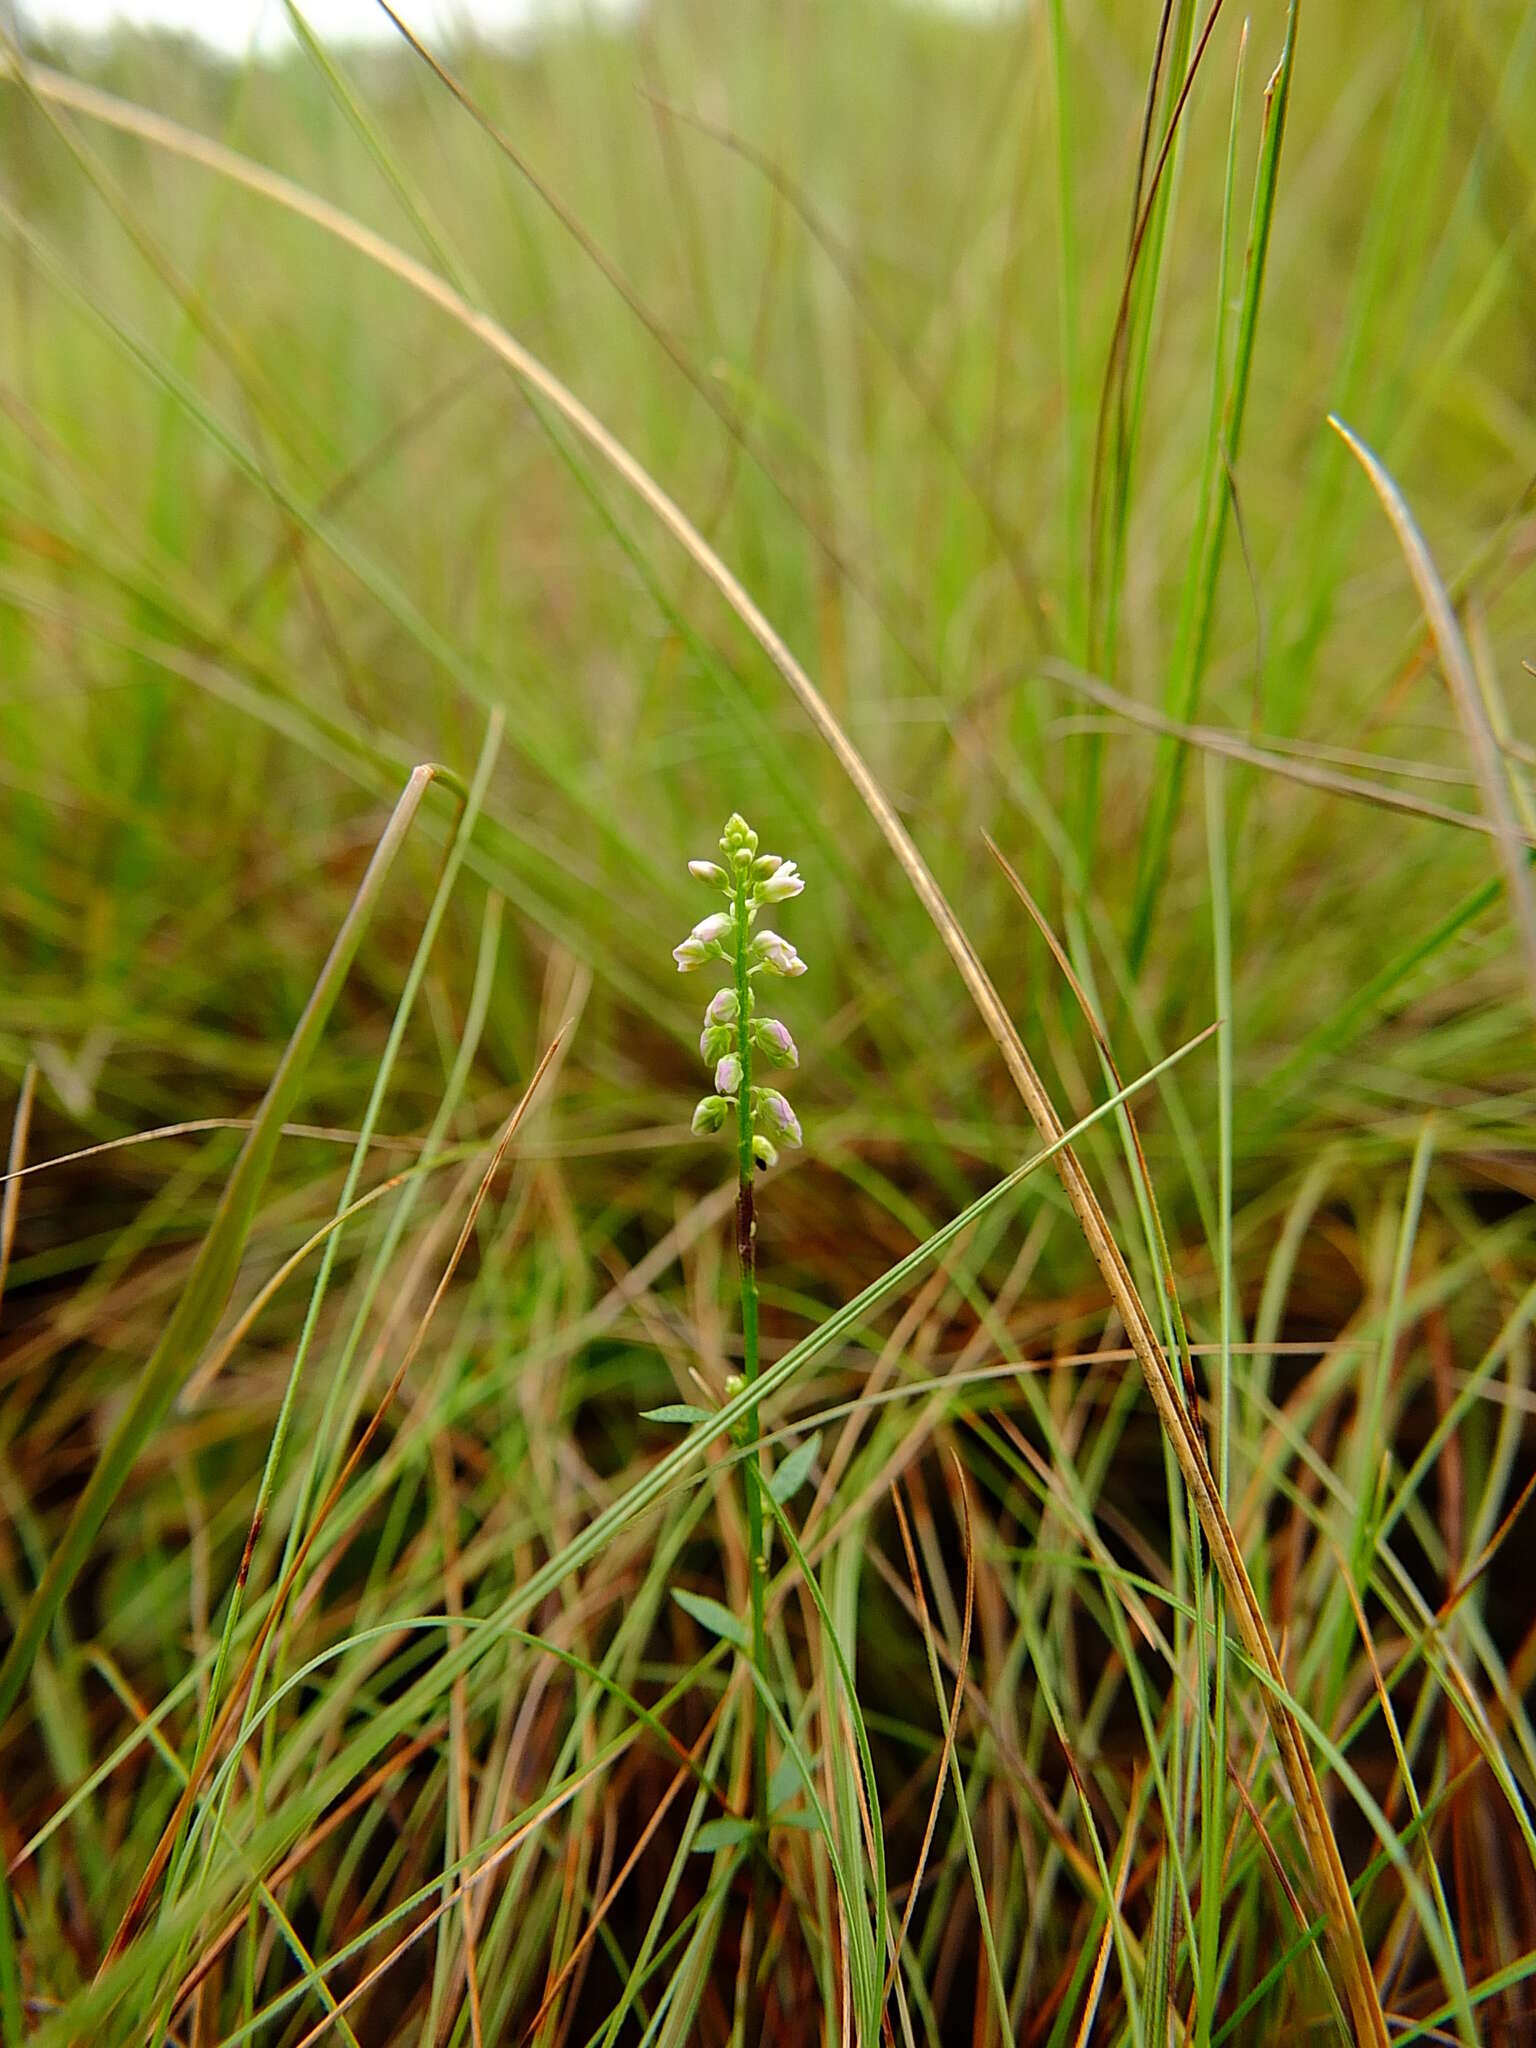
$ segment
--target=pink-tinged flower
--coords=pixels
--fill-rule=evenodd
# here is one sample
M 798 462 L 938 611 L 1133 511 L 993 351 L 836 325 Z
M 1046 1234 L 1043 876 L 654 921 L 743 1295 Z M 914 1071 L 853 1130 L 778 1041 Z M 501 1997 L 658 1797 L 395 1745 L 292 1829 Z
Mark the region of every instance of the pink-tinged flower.
M 721 940 L 730 932 L 732 920 L 727 913 L 719 912 L 701 920 L 687 938 L 672 950 L 680 972 L 689 972 L 703 965 L 709 958 L 718 956 L 722 950 Z
M 806 972 L 806 966 L 789 942 L 771 930 L 764 930 L 756 935 L 751 946 L 752 963 L 765 967 L 771 972 L 790 978 L 796 977 Z
M 695 1135 L 707 1135 L 720 1131 L 732 1106 L 721 1095 L 712 1095 L 701 1098 L 693 1113 L 691 1129 Z
M 774 1136 L 791 1145 L 799 1146 L 802 1142 L 801 1127 L 791 1105 L 783 1094 L 773 1088 L 754 1091 L 756 1099 L 754 1105 L 755 1114 Z
M 690 860 L 688 864 L 688 871 L 693 878 L 722 887 L 730 887 L 729 879 L 724 869 L 717 864 L 706 860 Z
M 732 1097 L 737 1095 L 741 1085 L 742 1073 L 740 1057 L 732 1051 L 720 1059 L 716 1067 L 714 1081 L 716 1090 L 721 1096 Z
M 763 1018 L 755 1021 L 752 1026 L 752 1040 L 775 1064 L 788 1067 L 798 1066 L 798 1049 L 786 1026 L 779 1019 Z
M 788 860 L 778 865 L 774 872 L 756 884 L 756 896 L 759 901 L 773 903 L 784 901 L 799 895 L 804 890 L 804 881 L 794 861 Z
M 730 1023 L 736 1019 L 738 1011 L 737 990 L 728 986 L 717 991 L 708 1004 L 704 1016 L 705 1025 L 714 1026 Z

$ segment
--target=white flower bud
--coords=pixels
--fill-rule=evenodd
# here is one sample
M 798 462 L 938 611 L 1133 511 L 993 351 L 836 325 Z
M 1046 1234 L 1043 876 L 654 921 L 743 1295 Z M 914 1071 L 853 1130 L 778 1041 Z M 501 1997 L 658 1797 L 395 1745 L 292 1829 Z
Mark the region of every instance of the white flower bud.
M 733 813 L 727 822 L 720 843 L 722 850 L 735 859 L 745 852 L 749 861 L 756 852 L 758 843 L 758 835 L 738 813 Z
M 672 950 L 680 972 L 688 972 L 702 965 L 710 958 L 720 955 L 723 950 L 722 942 L 732 929 L 732 920 L 728 913 L 717 912 L 701 920 L 685 940 Z
M 731 1052 L 720 1059 L 715 1069 L 714 1084 L 719 1095 L 726 1097 L 735 1097 L 740 1089 L 742 1076 L 741 1061 L 737 1053 Z
M 788 1067 L 798 1066 L 798 1049 L 786 1026 L 779 1019 L 763 1018 L 753 1021 L 751 1028 L 752 1041 L 775 1064 Z
M 766 1136 L 759 1134 L 752 1138 L 752 1152 L 755 1163 L 762 1169 L 770 1168 L 776 1163 L 778 1155 L 776 1147 Z
M 803 878 L 799 873 L 794 861 L 783 861 L 774 872 L 756 884 L 755 895 L 759 902 L 775 903 L 787 900 L 800 894 L 804 888 Z
M 790 978 L 796 977 L 806 972 L 806 966 L 790 943 L 772 930 L 764 930 L 756 935 L 751 944 L 750 957 L 752 963 L 766 968 L 771 972 Z
M 719 1095 L 712 1095 L 701 1098 L 693 1113 L 691 1129 L 695 1135 L 708 1135 L 721 1130 L 732 1105 Z
M 692 878 L 729 889 L 730 883 L 725 870 L 716 863 L 705 860 L 690 860 L 688 864 L 688 870 Z
M 736 990 L 730 986 L 717 991 L 710 1001 L 704 1014 L 705 1024 L 712 1026 L 730 1023 L 736 1019 L 738 1011 L 738 999 Z
M 802 1142 L 801 1127 L 791 1105 L 782 1093 L 773 1089 L 753 1089 L 753 1116 L 776 1137 L 792 1145 L 799 1146 Z
M 772 875 L 783 865 L 782 858 L 775 854 L 765 854 L 760 856 L 753 862 L 752 871 L 754 880 L 761 881 Z

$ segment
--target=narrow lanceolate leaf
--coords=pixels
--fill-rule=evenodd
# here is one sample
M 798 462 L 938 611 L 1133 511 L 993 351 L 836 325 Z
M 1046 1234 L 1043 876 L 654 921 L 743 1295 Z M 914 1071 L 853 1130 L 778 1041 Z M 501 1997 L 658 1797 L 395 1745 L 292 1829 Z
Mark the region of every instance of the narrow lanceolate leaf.
M 694 1837 L 692 1846 L 695 1853 L 708 1853 L 737 1846 L 751 1839 L 755 1831 L 753 1823 L 747 1819 L 730 1816 L 721 1816 L 703 1823 Z
M 213 1332 L 231 1292 L 279 1138 L 396 855 L 437 769 L 424 765 L 413 771 L 396 805 L 246 1139 L 186 1285 L 73 1512 L 0 1666 L 0 1719 L 9 1711 L 26 1684 L 35 1656 L 90 1551 L 93 1542 L 142 1449 L 153 1434 Z
M 673 1403 L 642 1412 L 641 1419 L 668 1424 L 691 1425 L 711 1420 L 711 1411 L 693 1404 Z
M 684 1589 L 673 1588 L 673 1597 L 677 1605 L 709 1633 L 726 1641 L 744 1652 L 749 1648 L 748 1630 L 742 1620 L 719 1602 L 708 1597 L 693 1594 Z
M 793 1450 L 775 1470 L 769 1483 L 773 1500 L 782 1505 L 792 1498 L 809 1477 L 819 1452 L 822 1433 L 818 1431 Z

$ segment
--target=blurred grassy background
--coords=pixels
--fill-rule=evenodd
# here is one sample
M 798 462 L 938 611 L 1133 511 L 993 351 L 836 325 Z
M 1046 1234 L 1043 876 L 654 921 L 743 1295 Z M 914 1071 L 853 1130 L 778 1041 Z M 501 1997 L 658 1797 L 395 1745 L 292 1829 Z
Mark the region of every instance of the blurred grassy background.
M 1318 1349 L 1254 1365 L 1232 1494 L 1278 1633 L 1300 1645 L 1302 1693 L 1334 1737 L 1371 1693 L 1349 1624 L 1341 1643 L 1327 1518 L 1355 1530 L 1385 1454 L 1405 1494 L 1404 1569 L 1433 1606 L 1515 1501 L 1529 1464 L 1531 1012 L 1483 796 L 1396 540 L 1365 476 L 1326 425 L 1334 409 L 1376 449 L 1413 508 L 1460 611 L 1512 803 L 1533 832 L 1530 596 L 1536 550 L 1535 12 L 1519 0 L 1304 10 L 1241 445 L 1211 470 L 1212 387 L 1227 396 L 1266 91 L 1287 30 L 1279 0 L 1216 13 L 1175 5 L 1147 165 L 1178 105 L 1177 138 L 1128 289 L 1127 250 L 1159 11 L 1124 3 L 977 18 L 887 3 L 724 8 L 667 0 L 621 23 L 552 26 L 511 53 L 465 43 L 444 60 L 463 96 L 404 45 L 225 65 L 147 37 L 32 54 L 270 165 L 455 280 L 571 386 L 711 539 L 815 678 L 926 855 L 1070 1118 L 1103 1097 L 1077 1000 L 984 844 L 990 832 L 1062 935 L 1130 1077 L 1223 1013 L 1233 1114 L 1224 1139 L 1216 1059 L 1198 1052 L 1143 1104 L 1140 1123 L 1197 1341 L 1218 1339 L 1222 1276 L 1242 1335 Z M 593 1504 L 657 1454 L 638 1411 L 693 1389 L 690 1365 L 718 1389 L 732 1342 L 719 1214 L 699 1209 L 728 1170 L 686 1121 L 699 1085 L 695 982 L 678 983 L 668 948 L 700 912 L 682 865 L 740 808 L 810 879 L 786 924 L 813 971 L 788 992 L 807 1148 L 764 1192 L 762 1254 L 771 1353 L 850 1297 L 1032 1149 L 1033 1136 L 936 936 L 854 793 L 760 653 L 632 497 L 470 335 L 313 224 L 12 77 L 2 137 L 5 276 L 0 286 L 0 1064 L 12 1091 L 38 1068 L 28 1159 L 198 1118 L 251 1114 L 292 1031 L 383 823 L 416 760 L 470 776 L 490 713 L 506 719 L 489 787 L 383 1110 L 383 1129 L 415 1142 L 442 1104 L 466 1032 L 475 1040 L 448 1136 L 488 1136 L 523 1087 L 555 1025 L 576 1017 L 504 1206 L 414 1413 L 452 1416 L 453 1471 L 434 1469 L 429 1432 L 405 1428 L 355 1526 L 400 1565 L 338 1554 L 295 1639 L 442 1604 L 437 1487 L 462 1502 L 463 1534 L 511 1514 L 471 1599 L 553 1553 Z M 12 1183 L 0 1593 L 13 1624 L 205 1230 L 239 1137 L 226 1129 L 128 1147 Z M 248 1522 L 304 1308 L 303 1280 L 217 1379 L 197 1379 L 136 1469 L 55 1638 L 44 1682 L 10 1723 L 6 1848 L 12 1854 L 122 1733 L 124 1709 L 78 1646 L 94 1644 L 143 1699 L 207 1657 Z M 1029 1183 L 898 1344 L 901 1372 L 1123 1342 L 1055 1184 Z M 18 1881 L 32 1990 L 65 2001 L 89 1978 L 164 1820 L 171 1782 L 137 1775 Z M 307 1076 L 300 1114 L 312 1126 L 358 1127 L 451 824 L 430 798 Z M 1045 2040 L 1067 1997 L 1092 1895 L 1053 1872 L 982 1742 L 977 1792 L 1018 2036 Z M 1184 1570 L 1151 1415 L 1124 1366 L 1049 1379 L 1086 1500 L 1109 1489 L 1115 1558 Z M 1445 1859 L 1449 1924 L 1487 1975 L 1534 1947 L 1531 1872 L 1485 1811 Z M 1050 1511 L 954 1408 L 928 1407 L 903 1456 L 942 1495 L 937 1447 L 958 1433 L 999 1557 L 1068 1546 Z M 1528 1590 L 1499 1570 L 1462 1610 L 1469 1658 L 1530 1786 Z M 938 2039 L 991 2025 L 962 1845 L 952 1840 L 920 1964 Z M 317 1227 L 335 1202 L 345 1157 L 333 1141 L 291 1137 L 251 1237 L 240 1300 Z M 1075 1724 L 1123 1822 L 1140 1734 L 1077 1648 L 1062 1575 L 1044 1621 Z M 510 2027 L 580 1931 L 562 1873 L 601 1812 L 537 1869 L 550 1920 L 486 1967 Z M 919 1642 L 869 1594 L 850 1626 L 875 1713 L 919 1716 L 929 1692 Z M 346 1239 L 295 1424 L 307 1444 L 335 1419 L 341 1337 L 384 1222 Z M 1406 2017 L 1444 1996 L 1448 1966 L 1403 1933 L 1398 1906 L 1374 1895 L 1386 1990 Z M 1049 1725 L 1021 1677 L 1005 1597 L 979 1683 L 1043 1771 Z M 1240 1860 L 1243 1937 L 1206 2016 L 1230 2015 L 1267 1969 L 1268 1879 Z M 1112 1124 L 1086 1142 L 1137 1277 L 1155 1294 L 1136 1188 Z M 1206 656 L 1184 665 L 1201 561 L 1202 506 L 1231 505 Z M 1514 1389 L 1450 1423 L 1435 1476 L 1412 1463 L 1493 1345 Z M 208 1996 L 195 2038 L 213 2040 L 283 1979 L 255 1936 L 244 1992 Z M 303 1512 L 295 1469 L 282 1474 L 252 1583 L 270 1586 L 283 1531 Z M 901 1429 L 875 1435 L 840 1483 L 861 1518 Z M 1270 1987 L 1265 2025 L 1317 2016 L 1317 1976 Z M 606 1309 L 612 1287 L 680 1226 L 683 1255 Z M 857 1396 L 867 1356 L 826 1362 L 805 1401 Z M 430 1779 L 419 1825 L 429 1871 L 454 1827 Z M 1110 1972 L 1104 2039 L 1133 2024 L 1138 1993 Z M 441 1957 L 412 2029 L 454 2022 Z M 625 1965 L 596 1965 L 589 2005 L 611 2012 Z M 1206 744 L 1175 748 L 1146 723 L 1194 718 Z M 1262 1397 L 1285 1396 L 1292 1441 L 1265 1434 Z M 1459 1761 L 1454 1730 L 1424 1766 L 1445 1787 Z M 1222 1250 L 1222 1159 L 1230 1145 L 1232 1250 Z M 1306 1467 L 1307 1439 L 1338 1478 L 1335 1502 Z M 633 1646 L 634 1673 L 664 1657 L 658 1634 Z

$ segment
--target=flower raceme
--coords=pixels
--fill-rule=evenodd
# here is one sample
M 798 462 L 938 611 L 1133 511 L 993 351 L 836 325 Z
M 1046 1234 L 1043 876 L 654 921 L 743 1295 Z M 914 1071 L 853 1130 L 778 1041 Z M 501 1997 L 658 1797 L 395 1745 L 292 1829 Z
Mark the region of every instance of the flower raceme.
M 701 1059 L 714 1069 L 714 1089 L 695 1108 L 692 1129 L 699 1135 L 715 1133 L 733 1118 L 742 1137 L 744 1170 L 747 1153 L 760 1168 L 774 1164 L 779 1143 L 802 1144 L 801 1126 L 781 1091 L 751 1085 L 752 1054 L 759 1051 L 771 1064 L 789 1069 L 798 1065 L 798 1049 L 786 1026 L 777 1018 L 757 1015 L 754 982 L 763 974 L 795 979 L 807 969 L 792 944 L 770 928 L 753 932 L 757 915 L 764 906 L 786 902 L 803 892 L 804 882 L 794 861 L 758 852 L 758 836 L 737 813 L 732 815 L 719 842 L 723 861 L 695 860 L 688 863 L 691 876 L 722 891 L 730 907 L 703 917 L 672 952 L 680 972 L 691 972 L 714 960 L 731 963 L 735 985 L 718 989 L 706 1007 L 700 1041 Z

